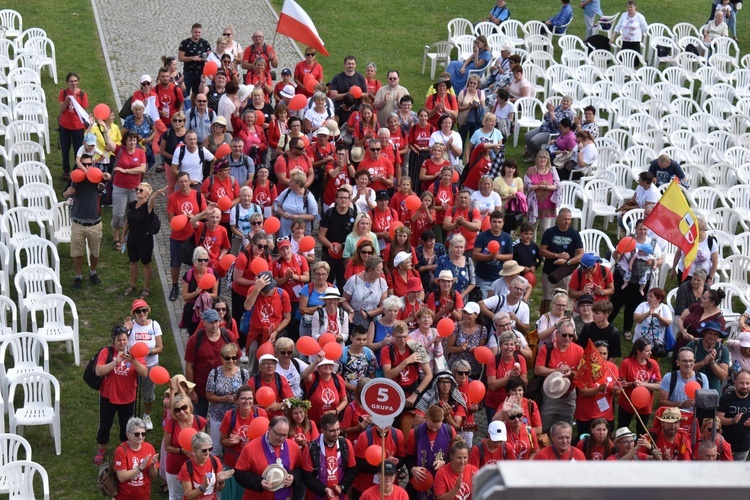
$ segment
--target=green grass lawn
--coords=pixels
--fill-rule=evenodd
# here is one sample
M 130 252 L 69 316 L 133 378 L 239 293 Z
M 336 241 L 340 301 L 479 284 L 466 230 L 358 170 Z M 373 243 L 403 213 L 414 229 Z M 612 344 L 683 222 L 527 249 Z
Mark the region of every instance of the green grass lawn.
M 30 427 L 24 433 L 33 446 L 33 458 L 46 468 L 50 476 L 52 498 L 99 498 L 94 486 L 96 469 L 90 462 L 96 447 L 95 436 L 98 420 L 97 394 L 82 383 L 81 375 L 88 358 L 109 341 L 110 328 L 128 313 L 131 299 L 121 295 L 128 281 L 126 256 L 113 252 L 111 234 L 105 230 L 100 269 L 103 284 L 97 288 L 85 285 L 78 291 L 69 289 L 74 277 L 67 244 L 60 247 L 64 292 L 75 300 L 80 318 L 82 366 L 77 368 L 61 345 L 52 344 L 50 369 L 62 384 L 62 400 L 63 454 L 56 457 L 48 428 Z M 434 0 L 430 2 L 401 2 L 386 0 L 375 2 L 351 1 L 344 4 L 312 0 L 300 2 L 314 21 L 332 56 L 319 58 L 328 80 L 341 70 L 344 55 L 355 54 L 362 70 L 369 60 L 379 65 L 378 77 L 382 81 L 388 69 L 399 69 L 402 84 L 416 96 L 423 96 L 430 84 L 429 75 L 421 75 L 422 58 L 424 46 L 447 38 L 447 21 L 456 17 L 463 17 L 476 22 L 485 18 L 493 2 L 457 2 L 453 0 Z M 60 85 L 55 86 L 47 73 L 43 73 L 50 118 L 57 117 L 57 96 L 68 71 L 80 73 L 81 88 L 87 91 L 92 105 L 103 101 L 114 108 L 114 99 L 97 33 L 90 2 L 83 0 L 28 0 L 10 5 L 24 16 L 24 27 L 39 26 L 46 30 L 56 46 Z M 705 23 L 710 5 L 709 1 L 641 0 L 639 8 L 649 22 L 661 22 L 671 26 L 680 20 L 699 26 Z M 547 19 L 559 10 L 559 2 L 552 0 L 539 0 L 532 2 L 508 2 L 513 19 Z M 166 333 L 170 331 L 163 296 L 154 292 L 149 301 L 153 309 L 152 317 L 161 323 Z M 53 151 L 48 160 L 58 193 L 62 191 L 60 151 L 53 133 Z M 160 361 L 172 374 L 180 367 L 171 337 L 165 339 L 166 352 Z M 583 35 L 583 16 L 574 1 L 575 17 L 569 33 Z M 739 17 L 738 30 L 743 51 L 748 48 L 745 16 L 743 12 Z M 603 10 L 607 13 L 625 10 L 625 1 L 604 1 Z M 161 415 L 158 393 L 153 420 L 158 425 Z M 162 434 L 156 431 L 148 438 L 157 448 Z M 158 273 L 154 274 L 153 290 L 159 290 Z M 532 310 L 538 309 L 539 295 L 534 294 Z M 111 215 L 105 209 L 104 220 L 107 228 Z M 280 10 L 282 0 L 272 0 L 273 6 Z M 252 28 L 249 19 L 242 31 L 250 32 Z M 510 148 L 509 155 L 517 155 L 519 151 Z M 623 345 L 623 352 L 629 352 L 630 345 Z M 110 449 L 117 440 L 113 433 Z

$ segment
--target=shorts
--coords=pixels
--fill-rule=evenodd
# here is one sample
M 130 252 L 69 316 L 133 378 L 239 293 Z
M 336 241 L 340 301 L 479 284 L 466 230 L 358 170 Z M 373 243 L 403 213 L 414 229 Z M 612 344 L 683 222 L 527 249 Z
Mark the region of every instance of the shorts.
M 133 241 L 128 241 L 127 246 L 127 251 L 130 263 L 136 263 L 140 261 L 143 265 L 149 265 L 152 260 L 154 243 L 152 235 L 145 238 L 140 238 Z
M 548 301 L 553 301 L 553 294 L 554 290 L 559 288 L 567 290 L 569 282 L 571 278 L 570 275 L 564 278 L 554 284 L 548 281 L 548 274 L 542 273 L 543 296 L 543 300 Z
M 139 382 L 141 386 L 141 395 L 143 402 L 148 403 L 153 403 L 155 400 L 155 384 L 148 375 L 145 377 L 139 377 Z M 156 366 L 148 367 L 149 373 L 154 367 L 159 365 L 154 365 Z
M 83 257 L 86 253 L 87 244 L 92 257 L 98 258 L 102 239 L 102 221 L 92 226 L 85 226 L 71 221 L 71 237 L 70 256 L 73 258 Z
M 170 268 L 181 268 L 180 251 L 182 246 L 185 240 L 177 240 L 170 237 Z

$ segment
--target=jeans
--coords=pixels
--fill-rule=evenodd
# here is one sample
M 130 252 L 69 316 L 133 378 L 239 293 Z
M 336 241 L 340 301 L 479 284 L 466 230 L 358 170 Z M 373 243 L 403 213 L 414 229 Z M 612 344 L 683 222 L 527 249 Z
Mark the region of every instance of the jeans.
M 535 155 L 549 142 L 550 133 L 542 131 L 540 126 L 527 132 L 524 136 L 527 151 Z

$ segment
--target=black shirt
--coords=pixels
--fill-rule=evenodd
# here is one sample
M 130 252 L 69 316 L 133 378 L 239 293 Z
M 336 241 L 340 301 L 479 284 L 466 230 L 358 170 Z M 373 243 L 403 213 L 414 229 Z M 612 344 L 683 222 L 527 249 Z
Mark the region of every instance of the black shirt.
M 545 230 L 541 242 L 542 246 L 547 246 L 547 250 L 554 254 L 565 252 L 572 258 L 575 256 L 577 250 L 583 248 L 582 240 L 578 231 L 570 226 L 567 231 L 563 232 L 555 225 Z M 561 266 L 554 264 L 555 258 L 545 258 L 544 261 L 543 273 L 549 275 Z
M 71 183 L 75 189 L 75 193 L 72 197 L 73 201 L 70 211 L 71 217 L 74 221 L 89 222 L 93 222 L 101 219 L 99 199 L 99 192 L 97 184 L 94 184 L 86 180 L 80 183 Z
M 542 262 L 538 245 L 532 240 L 528 246 L 517 240 L 513 247 L 513 258 L 520 266 L 527 267 L 534 267 L 539 268 Z
M 136 208 L 136 201 L 131 201 L 127 207 L 127 211 L 126 218 L 128 222 L 128 245 L 132 246 L 131 242 L 134 242 L 152 237 L 151 230 L 151 224 L 150 215 L 147 202 Z
M 750 417 L 750 396 L 741 399 L 733 391 L 721 396 L 717 412 L 723 412 L 726 418 L 733 418 L 738 414 L 743 414 L 738 423 L 722 427 L 723 437 L 730 443 L 733 452 L 742 452 L 750 449 L 750 427 L 746 427 L 742 424 Z
M 192 38 L 187 38 L 180 43 L 178 51 L 184 52 L 184 55 L 188 57 L 200 56 L 211 52 L 211 47 L 208 41 L 201 38 L 197 42 L 192 40 Z M 184 73 L 189 74 L 201 74 L 206 61 L 190 61 L 184 63 Z
M 621 357 L 620 334 L 619 330 L 611 323 L 604 329 L 599 328 L 593 321 L 584 325 L 579 336 L 576 340 L 576 343 L 585 349 L 588 344 L 588 339 L 594 343 L 601 340 L 607 341 L 609 346 L 608 351 L 609 360 Z
M 320 227 L 327 228 L 326 238 L 331 242 L 344 244 L 348 235 L 351 233 L 356 215 L 356 209 L 350 208 L 346 214 L 340 214 L 335 206 L 327 210 L 321 218 Z
M 363 92 L 367 92 L 367 86 L 366 81 L 363 75 L 357 72 L 350 76 L 343 72 L 341 72 L 333 77 L 331 81 L 331 90 L 335 90 L 341 94 L 346 94 L 352 86 L 359 86 Z M 338 107 L 340 106 L 341 100 L 336 101 Z
M 220 99 L 226 92 L 218 92 L 213 84 L 208 87 L 209 90 L 206 95 L 208 103 L 207 104 L 208 108 L 212 109 L 216 113 L 218 113 L 218 104 Z

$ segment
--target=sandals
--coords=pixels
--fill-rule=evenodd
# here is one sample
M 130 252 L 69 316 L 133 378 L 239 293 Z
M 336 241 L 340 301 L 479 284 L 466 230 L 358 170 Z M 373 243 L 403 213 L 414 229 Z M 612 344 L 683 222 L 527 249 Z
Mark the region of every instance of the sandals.
M 141 293 L 140 296 L 141 299 L 146 299 L 149 297 L 150 293 L 150 289 L 144 288 Z
M 122 244 L 119 240 L 115 240 L 113 244 L 113 249 L 119 251 L 122 249 Z
M 626 340 L 630 341 L 632 340 L 632 336 L 631 332 L 627 331 L 623 333 L 623 335 Z
M 97 466 L 101 466 L 105 459 L 106 450 L 104 449 L 98 449 L 96 454 L 93 459 L 93 463 Z
M 129 285 L 125 290 L 123 294 L 124 296 L 128 296 L 135 292 L 137 288 L 133 285 Z
M 155 172 L 157 173 L 161 173 L 165 171 L 165 168 L 162 166 L 158 166 L 155 168 Z

